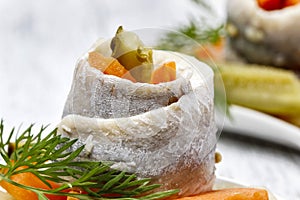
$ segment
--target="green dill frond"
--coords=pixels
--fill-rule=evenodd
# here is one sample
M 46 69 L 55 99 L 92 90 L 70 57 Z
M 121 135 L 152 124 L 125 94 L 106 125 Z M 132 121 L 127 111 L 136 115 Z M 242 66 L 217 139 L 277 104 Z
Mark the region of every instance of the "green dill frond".
M 178 193 L 178 190 L 173 190 L 151 193 L 151 191 L 161 186 L 154 184 L 150 184 L 150 179 L 146 178 L 139 178 L 134 174 L 130 174 L 126 172 L 116 170 L 111 168 L 109 162 L 83 161 L 77 161 L 76 159 L 83 149 L 84 145 L 74 151 L 67 151 L 77 140 L 66 138 L 58 134 L 56 129 L 52 130 L 46 137 L 41 137 L 47 127 L 42 127 L 37 134 L 33 134 L 33 124 L 24 131 L 13 142 L 14 128 L 9 134 L 7 140 L 4 140 L 4 124 L 2 119 L 0 125 L 0 154 L 6 164 L 0 164 L 1 169 L 0 174 L 0 179 L 18 187 L 35 192 L 38 195 L 39 199 L 46 200 L 45 194 L 50 194 L 66 196 L 70 196 L 81 199 L 132 199 L 158 199 Z M 28 172 L 34 175 L 52 189 L 47 190 L 33 187 L 21 184 L 12 180 L 11 177 L 22 173 Z M 82 189 L 86 194 L 68 193 L 62 191 L 74 187 Z M 50 181 L 60 184 L 60 188 L 52 188 L 49 182 Z M 9 156 L 8 149 L 11 143 L 14 143 L 14 150 Z M 118 197 L 108 197 L 107 194 L 116 194 Z

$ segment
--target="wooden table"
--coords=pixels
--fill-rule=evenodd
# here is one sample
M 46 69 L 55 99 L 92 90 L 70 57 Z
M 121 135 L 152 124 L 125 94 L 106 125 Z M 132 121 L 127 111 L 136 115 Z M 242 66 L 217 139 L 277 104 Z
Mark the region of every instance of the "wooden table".
M 300 151 L 283 146 L 252 138 L 238 135 L 226 132 L 223 132 L 218 142 L 218 151 L 222 153 L 223 158 L 222 162 L 216 165 L 216 169 L 217 175 L 233 179 L 250 186 L 254 186 L 263 187 L 269 190 L 287 200 L 292 199 L 300 199 Z

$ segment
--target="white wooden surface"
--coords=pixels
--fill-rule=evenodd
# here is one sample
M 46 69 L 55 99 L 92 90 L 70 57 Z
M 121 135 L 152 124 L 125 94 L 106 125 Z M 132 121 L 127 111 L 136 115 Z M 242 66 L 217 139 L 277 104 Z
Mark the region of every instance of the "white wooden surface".
M 76 61 L 99 37 L 111 37 L 118 25 L 123 25 L 128 29 L 132 29 L 152 27 L 162 27 L 171 28 L 176 24 L 186 22 L 188 17 L 197 13 L 188 0 L 166 0 L 162 1 L 158 0 L 147 1 L 133 0 L 124 1 L 120 0 L 68 0 L 64 1 L 54 0 L 49 1 L 43 0 L 38 1 L 32 0 L 25 1 L 9 0 L 0 0 L 0 118 L 4 119 L 6 125 L 10 126 L 22 124 L 27 125 L 33 122 L 37 124 L 55 124 L 59 122 L 65 100 L 69 90 Z M 287 148 L 259 142 L 255 140 L 240 138 L 223 132 L 218 147 L 223 156 L 223 161 L 217 165 L 217 174 L 243 182 L 253 186 L 263 186 L 287 199 L 300 199 L 300 153 Z M 219 4 L 224 1 L 215 1 Z

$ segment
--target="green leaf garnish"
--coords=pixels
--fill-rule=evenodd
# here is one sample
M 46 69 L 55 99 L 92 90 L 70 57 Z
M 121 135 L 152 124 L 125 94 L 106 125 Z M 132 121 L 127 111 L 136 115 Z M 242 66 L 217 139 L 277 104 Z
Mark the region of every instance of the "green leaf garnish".
M 223 24 L 215 28 L 212 28 L 203 24 L 205 22 L 202 22 L 202 25 L 196 25 L 201 23 L 191 18 L 189 24 L 180 26 L 174 32 L 170 32 L 165 35 L 160 39 L 159 44 L 156 48 L 158 49 L 165 50 L 177 51 L 188 54 L 193 54 L 195 48 L 199 48 L 199 44 L 214 44 L 218 42 L 223 37 L 224 33 L 224 26 Z
M 14 143 L 15 149 L 9 156 L 8 148 L 12 143 L 12 139 L 15 132 L 14 129 L 10 132 L 7 140 L 4 140 L 4 127 L 3 120 L 0 121 L 0 154 L 6 164 L 0 164 L 1 169 L 0 174 L 0 180 L 5 181 L 15 186 L 35 192 L 40 200 L 47 200 L 46 194 L 50 194 L 74 197 L 80 199 L 120 199 L 124 200 L 149 199 L 160 199 L 178 193 L 178 190 L 171 190 L 160 192 L 151 193 L 152 190 L 161 186 L 157 184 L 149 184 L 150 179 L 144 178 L 139 179 L 136 175 L 121 171 L 116 170 L 111 168 L 109 162 L 83 161 L 77 161 L 76 159 L 85 146 L 83 146 L 72 152 L 66 150 L 78 140 L 63 137 L 57 133 L 57 128 L 50 132 L 46 137 L 41 137 L 47 127 L 42 127 L 36 135 L 32 133 L 33 124 L 30 126 L 15 139 Z M 26 172 L 32 173 L 44 183 L 52 189 L 47 190 L 24 185 L 14 181 L 9 177 Z M 69 193 L 63 192 L 63 190 L 73 188 L 82 188 L 85 194 Z M 52 188 L 48 181 L 52 181 L 60 184 L 60 188 Z M 116 194 L 118 197 L 108 197 L 107 194 Z

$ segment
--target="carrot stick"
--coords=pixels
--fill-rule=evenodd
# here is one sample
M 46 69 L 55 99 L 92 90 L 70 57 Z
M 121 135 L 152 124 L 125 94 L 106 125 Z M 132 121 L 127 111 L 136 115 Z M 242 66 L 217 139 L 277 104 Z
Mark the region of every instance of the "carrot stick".
M 106 57 L 101 54 L 101 53 L 94 51 L 89 53 L 88 60 L 89 64 L 93 67 L 100 70 L 101 71 L 105 74 L 112 75 L 130 80 L 134 82 L 136 82 L 134 78 L 131 75 L 129 71 L 125 69 L 125 67 L 120 64 L 117 59 L 110 57 Z
M 156 84 L 164 82 L 167 82 L 172 81 L 176 79 L 176 63 L 173 61 L 165 63 L 164 64 L 155 70 L 153 71 L 151 79 L 151 83 Z
M 5 181 L 1 181 L 0 184 L 7 192 L 17 200 L 38 200 L 37 194 L 32 191 L 27 190 L 11 184 Z M 51 189 L 37 177 L 34 174 L 27 172 L 24 173 L 21 173 L 14 175 L 10 177 L 11 180 L 23 185 L 29 186 L 42 189 Z M 48 195 L 46 195 L 49 200 L 66 200 L 67 198 L 66 196 Z M 58 188 L 60 185 L 57 183 L 50 181 L 48 181 L 50 184 L 52 188 Z M 23 169 L 25 167 L 20 167 L 19 170 Z
M 299 3 L 300 3 L 300 0 L 285 0 L 284 3 L 284 5 L 282 6 L 286 7 L 295 5 Z
M 194 196 L 189 197 L 185 197 L 177 199 L 178 200 L 268 200 L 268 193 L 267 191 L 263 189 L 251 188 L 227 188 L 229 189 L 216 190 L 202 194 Z
M 269 11 L 274 10 L 282 9 L 287 7 L 295 5 L 299 3 L 300 3 L 300 0 L 257 0 L 259 6 L 264 9 Z

